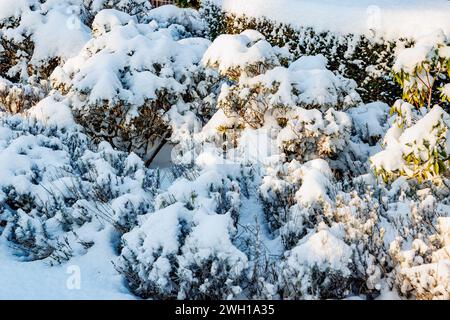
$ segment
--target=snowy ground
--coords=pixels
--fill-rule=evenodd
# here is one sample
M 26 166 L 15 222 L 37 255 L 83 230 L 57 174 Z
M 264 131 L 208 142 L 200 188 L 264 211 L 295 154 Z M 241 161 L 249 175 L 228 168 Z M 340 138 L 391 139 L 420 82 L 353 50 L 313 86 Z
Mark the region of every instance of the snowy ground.
M 9 245 L 2 238 L 0 242 L 0 299 L 42 299 L 46 300 L 61 299 L 68 299 L 72 300 L 81 299 L 135 299 L 122 285 L 121 277 L 116 272 L 111 262 L 114 257 L 108 238 L 108 231 L 104 230 L 97 235 L 99 242 L 85 255 L 74 258 L 68 263 L 56 266 L 50 266 L 41 261 L 25 262 L 18 261 L 16 257 L 12 255 Z M 74 279 L 79 269 L 80 273 L 79 288 Z

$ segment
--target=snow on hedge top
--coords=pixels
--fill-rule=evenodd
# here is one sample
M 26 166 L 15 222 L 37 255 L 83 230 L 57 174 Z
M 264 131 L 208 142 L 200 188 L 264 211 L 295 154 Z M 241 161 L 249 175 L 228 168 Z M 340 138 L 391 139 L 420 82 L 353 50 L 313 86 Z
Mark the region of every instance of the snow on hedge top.
M 272 20 L 289 24 L 295 27 L 312 27 L 318 31 L 330 31 L 342 34 L 358 34 L 371 35 L 375 34 L 389 40 L 403 38 L 415 38 L 431 32 L 437 29 L 442 29 L 446 35 L 450 35 L 450 2 L 446 0 L 325 0 L 319 1 L 315 0 L 208 0 L 222 7 L 227 12 L 238 14 L 243 14 L 254 17 L 265 17 Z

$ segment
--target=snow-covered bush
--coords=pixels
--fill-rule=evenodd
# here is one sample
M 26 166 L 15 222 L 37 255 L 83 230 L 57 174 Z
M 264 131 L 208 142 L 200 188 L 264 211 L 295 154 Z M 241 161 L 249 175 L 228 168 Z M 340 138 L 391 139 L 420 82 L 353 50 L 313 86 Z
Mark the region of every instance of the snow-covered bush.
M 449 42 L 444 34 L 442 30 L 433 34 L 418 40 L 413 47 L 404 50 L 399 53 L 393 66 L 394 78 L 400 85 L 403 89 L 403 99 L 419 108 L 426 106 L 430 108 L 438 101 L 437 97 L 439 92 L 443 101 L 450 100 L 448 89 L 448 85 L 443 85 L 450 80 L 450 47 Z
M 299 30 L 263 19 L 241 18 L 218 11 L 216 30 L 230 28 L 230 34 L 220 35 L 213 43 L 203 38 L 206 26 L 196 10 L 166 6 L 151 10 L 147 0 L 5 0 L 0 6 L 0 109 L 0 140 L 0 240 L 24 261 L 40 259 L 51 264 L 62 263 L 85 253 L 101 239 L 109 250 L 115 267 L 131 293 L 146 299 L 297 299 L 386 298 L 385 294 L 418 299 L 448 299 L 450 183 L 444 171 L 450 166 L 448 134 L 450 118 L 445 109 L 450 96 L 447 71 L 448 40 L 441 35 L 418 41 L 414 47 L 400 50 L 400 43 L 370 43 L 363 37 L 319 34 L 308 28 Z M 385 93 L 390 76 L 379 72 L 386 69 L 395 46 L 399 51 L 395 76 L 405 89 L 405 101 L 398 101 L 389 113 L 389 106 L 381 102 L 362 104 L 358 92 L 367 98 Z M 62 41 L 52 30 L 57 21 L 76 30 Z M 430 88 L 439 89 L 430 99 L 435 104 L 439 93 L 444 102 L 426 109 Z M 370 163 L 387 183 L 382 183 L 370 171 Z M 158 166 L 164 160 L 164 168 L 148 169 L 146 165 Z M 345 77 L 353 73 L 359 84 Z M 78 35 L 83 40 L 68 43 Z
M 392 126 L 387 133 L 384 140 L 385 146 L 385 150 L 378 153 L 371 158 L 371 162 L 377 175 L 381 176 L 385 182 L 392 181 L 399 176 L 405 176 L 418 179 L 419 182 L 426 180 L 431 180 L 445 172 L 450 164 L 449 154 L 450 150 L 448 143 L 450 136 L 449 128 L 450 124 L 450 116 L 440 106 L 436 105 L 427 112 L 426 110 L 416 111 L 414 107 L 408 103 L 403 101 L 398 101 L 394 106 L 392 110 L 397 113 L 394 118 Z
M 402 177 L 391 184 L 389 189 L 376 185 L 376 179 L 368 185 L 375 183 L 372 188 L 365 191 L 361 190 L 362 184 L 350 193 L 342 192 L 336 196 L 336 209 L 327 210 L 326 215 L 333 221 L 340 223 L 345 231 L 344 241 L 352 245 L 354 252 L 353 261 L 355 265 L 353 272 L 359 292 L 373 297 L 377 295 L 387 287 L 398 291 L 398 295 L 410 298 L 425 299 L 442 297 L 442 293 L 446 291 L 446 281 L 442 279 L 447 271 L 443 268 L 443 273 L 433 273 L 434 265 L 427 265 L 433 262 L 447 263 L 449 257 L 445 255 L 445 221 L 448 214 L 448 189 L 445 185 L 437 186 L 430 184 L 428 188 Z M 427 278 L 427 271 L 436 279 Z
M 148 21 L 148 14 L 151 9 L 151 5 L 150 1 L 144 0 L 81 0 L 87 8 L 92 18 L 99 12 L 104 9 L 115 9 L 126 13 L 135 17 L 140 21 Z
M 32 91 L 39 96 L 45 95 L 49 89 L 48 79 L 55 68 L 77 54 L 91 37 L 90 32 L 91 25 L 95 15 L 103 9 L 116 9 L 130 14 L 139 21 L 150 21 L 149 13 L 151 9 L 150 0 L 48 0 L 42 1 L 32 0 L 16 1 L 4 0 L 0 5 L 0 75 L 2 82 L 7 80 L 12 82 L 10 88 L 2 86 L 0 90 L 1 97 L 0 108 L 14 112 L 20 112 L 24 110 L 18 107 L 23 97 L 28 97 Z M 184 21 L 185 27 L 192 26 L 190 32 L 200 25 L 198 14 L 182 11 L 183 15 L 177 12 L 177 21 Z M 187 32 L 180 26 L 180 31 Z M 23 105 L 25 109 L 31 106 Z
M 383 288 L 391 281 L 391 273 L 395 265 L 388 252 L 389 246 L 397 234 L 408 240 L 411 233 L 420 232 L 420 224 L 411 224 L 404 215 L 400 218 L 398 212 L 404 212 L 409 206 L 402 207 L 404 201 L 409 201 L 404 192 L 412 191 L 404 179 L 393 184 L 390 191 L 377 186 L 375 179 L 368 174 L 340 184 L 336 183 L 328 166 L 324 160 L 317 159 L 303 165 L 293 162 L 284 167 L 288 169 L 284 174 L 280 171 L 264 177 L 261 189 L 261 197 L 265 206 L 267 220 L 272 228 L 273 233 L 280 236 L 283 245 L 288 251 L 282 266 L 278 269 L 277 285 L 279 293 L 286 299 L 331 298 L 342 298 L 347 296 L 364 294 L 369 298 L 378 296 Z M 297 263 L 296 261 L 319 255 L 315 254 L 291 256 L 298 246 L 314 234 L 320 233 L 325 227 L 344 246 L 348 248 L 350 260 L 345 260 L 331 268 L 326 258 L 321 267 L 313 263 Z M 275 206 L 284 199 L 291 199 L 285 207 Z M 289 281 L 295 277 L 297 281 L 295 286 Z M 290 193 L 282 193 L 283 189 L 288 189 Z M 281 192 L 275 193 L 276 188 L 281 188 Z M 335 258 L 339 259 L 342 255 L 336 254 Z M 318 252 L 327 251 L 321 247 Z
M 372 38 L 367 36 L 355 34 L 342 35 L 331 30 L 317 30 L 309 26 L 300 27 L 279 21 L 275 21 L 262 16 L 256 17 L 226 10 L 234 6 L 229 6 L 224 9 L 220 6 L 220 1 L 213 0 L 209 1 L 202 1 L 201 12 L 208 25 L 210 38 L 214 39 L 223 34 L 239 34 L 245 30 L 250 29 L 256 30 L 263 34 L 269 43 L 275 46 L 283 47 L 287 46 L 295 58 L 305 55 L 313 55 L 322 54 L 328 59 L 330 69 L 338 72 L 347 78 L 354 79 L 358 84 L 357 91 L 365 102 L 381 100 L 390 104 L 397 100 L 392 96 L 398 96 L 401 92 L 393 82 L 392 77 L 389 73 L 395 58 L 396 49 L 406 46 L 410 46 L 410 41 L 406 39 L 400 39 L 393 41 Z M 282 7 L 289 8 L 288 4 Z M 253 12 L 261 12 L 259 9 Z M 324 21 L 320 17 L 318 21 Z M 247 8 L 252 6 L 243 6 Z M 301 24 L 301 20 L 297 22 Z
M 386 288 L 397 289 L 399 295 L 411 298 L 445 298 L 448 293 L 447 282 L 443 279 L 448 273 L 447 269 L 448 257 L 445 253 L 445 237 L 442 231 L 436 237 L 435 230 L 443 230 L 443 222 L 448 214 L 448 206 L 439 202 L 448 203 L 448 187 L 441 191 L 427 189 L 413 184 L 402 178 L 392 184 L 390 190 L 376 186 L 376 181 L 367 176 L 355 179 L 349 191 L 335 190 L 334 202 L 326 202 L 320 210 L 310 211 L 305 210 L 297 217 L 295 229 L 303 231 L 291 245 L 279 270 L 278 288 L 284 298 L 342 298 L 347 296 L 364 294 L 368 298 L 378 297 Z M 335 244 L 341 243 L 332 250 L 327 249 L 328 241 L 324 239 L 324 230 L 328 230 L 326 239 L 332 238 Z M 420 254 L 408 249 L 412 244 L 414 248 L 425 241 L 428 245 L 419 247 L 424 251 Z M 309 239 L 321 238 L 313 248 L 309 243 Z M 318 252 L 305 254 L 305 246 Z M 301 207 L 300 203 L 291 207 L 297 210 Z M 296 285 L 292 285 L 291 279 L 297 279 Z M 436 199 L 432 194 L 443 194 Z M 435 272 L 438 264 L 441 271 Z M 330 255 L 325 258 L 327 251 Z
M 247 266 L 247 259 L 246 255 L 236 248 L 232 243 L 230 237 L 234 229 L 233 220 L 229 214 L 210 214 L 202 210 L 194 216 L 194 226 L 191 233 L 188 236 L 182 250 L 182 254 L 179 259 L 179 263 L 180 291 L 177 298 L 184 299 L 231 299 L 240 295 L 243 290 L 243 283 L 245 279 L 245 273 Z
M 143 217 L 145 220 L 137 227 L 122 237 L 123 247 L 120 259 L 116 266 L 117 270 L 123 275 L 126 280 L 131 291 L 138 296 L 145 298 L 165 299 L 176 298 L 178 293 L 177 270 L 177 257 L 187 235 L 190 230 L 190 225 L 192 218 L 188 210 L 181 204 L 174 204 Z
M 70 249 L 73 243 L 66 243 L 67 236 L 76 242 L 68 233 L 74 232 L 86 223 L 95 219 L 114 225 L 119 232 L 125 232 L 131 229 L 136 223 L 137 216 L 146 213 L 152 208 L 151 199 L 155 182 L 155 178 L 152 172 L 146 169 L 142 161 L 134 154 L 129 155 L 113 150 L 106 142 L 94 147 L 86 136 L 76 129 L 69 107 L 49 97 L 30 109 L 28 116 L 13 116 L 1 115 L 0 171 L 2 176 L 0 191 L 2 237 L 12 241 L 23 256 L 28 259 L 43 259 L 48 257 L 56 262 L 70 258 L 70 250 L 64 250 L 63 258 L 59 255 L 61 246 Z
M 298 108 L 286 113 L 287 121 L 286 127 L 281 130 L 277 139 L 281 149 L 288 155 L 293 155 L 297 160 L 308 161 L 319 157 L 328 158 L 336 158 L 339 154 L 346 146 L 349 140 L 352 126 L 352 120 L 346 113 L 338 111 L 332 108 L 323 113 L 316 109 L 309 110 L 301 108 Z
M 159 141 L 170 137 L 169 121 L 173 120 L 173 116 L 180 118 L 185 114 L 190 115 L 209 106 L 210 96 L 214 94 L 211 89 L 215 73 L 204 71 L 198 64 L 209 43 L 207 39 L 195 38 L 174 40 L 171 29 L 158 29 L 157 24 L 139 24 L 128 14 L 113 10 L 102 10 L 95 18 L 93 25 L 94 38 L 88 42 L 79 55 L 67 61 L 63 67 L 56 69 L 51 78 L 53 86 L 58 89 L 67 96 L 77 122 L 83 125 L 88 134 L 99 140 L 104 140 L 121 149 L 128 151 L 134 151 L 141 156 L 148 157 Z
M 155 21 L 160 28 L 167 28 L 173 25 L 171 28 L 176 30 L 180 37 L 184 38 L 196 36 L 203 37 L 206 33 L 206 24 L 197 10 L 186 8 L 183 9 L 172 5 L 165 5 L 154 9 L 148 12 L 146 19 L 152 23 L 151 21 Z
M 446 45 L 447 41 L 444 33 L 440 32 L 419 40 L 414 47 L 406 49 L 400 52 L 393 68 L 396 80 L 403 88 L 403 100 L 398 100 L 391 109 L 391 127 L 384 138 L 385 150 L 372 157 L 371 161 L 377 175 L 381 176 L 385 182 L 391 181 L 402 175 L 412 178 L 416 178 L 420 182 L 438 177 L 447 170 L 450 163 L 449 131 L 450 117 L 445 110 L 446 101 L 450 101 L 448 94 L 449 84 L 445 84 L 450 76 L 450 46 Z M 432 104 L 437 101 L 436 95 L 440 91 L 442 106 Z
M 289 54 L 285 49 L 271 46 L 266 40 L 262 34 L 254 30 L 246 30 L 238 35 L 233 35 L 227 34 L 219 36 L 212 44 L 205 53 L 203 60 L 203 64 L 216 69 L 223 75 L 235 82 L 239 81 L 241 77 L 254 77 L 263 74 L 267 71 L 281 65 L 289 59 Z M 222 50 L 225 46 L 229 50 Z
M 223 85 L 218 100 L 222 121 L 214 118 L 216 129 L 227 139 L 236 136 L 232 147 L 236 148 L 237 144 L 241 144 L 254 134 L 247 134 L 248 130 L 255 130 L 254 135 L 261 137 L 266 129 L 266 137 L 272 149 L 279 149 L 277 153 L 285 153 L 289 159 L 296 159 L 303 162 L 319 157 L 337 159 L 340 152 L 346 148 L 352 126 L 352 119 L 345 113 L 338 110 L 359 104 L 361 97 L 355 92 L 356 85 L 353 81 L 337 75 L 326 69 L 327 61 L 322 55 L 314 56 L 304 56 L 289 64 L 289 56 L 284 50 L 270 45 L 260 33 L 253 30 L 247 30 L 239 35 L 223 35 L 218 37 L 204 54 L 203 63 L 217 70 L 229 80 Z M 257 146 L 259 154 L 264 146 Z M 338 165 L 344 171 L 345 165 Z M 220 49 L 224 47 L 230 48 L 225 51 Z M 249 138 L 257 143 L 257 138 Z
M 61 59 L 65 60 L 79 50 L 89 38 L 89 29 L 75 16 L 76 21 L 71 20 L 72 13 L 69 9 L 77 10 L 74 14 L 81 15 L 81 8 L 78 0 L 56 1 L 37 1 L 33 0 L 19 1 L 12 1 L 6 0 L 1 3 L 0 34 L 2 47 L 0 75 L 16 82 L 26 82 L 29 77 L 35 76 L 41 79 L 46 79 Z M 52 30 L 64 28 L 64 32 L 53 33 Z
M 437 233 L 426 237 L 421 234 L 416 238 L 405 248 L 405 239 L 399 238 L 392 242 L 390 246 L 389 252 L 393 259 L 396 266 L 395 271 L 395 285 L 402 294 L 409 298 L 413 297 L 417 299 L 437 299 L 448 300 L 450 291 L 450 259 L 449 255 L 450 239 L 449 217 L 439 217 L 437 223 Z
M 12 112 L 21 112 L 32 105 L 28 103 L 22 103 L 23 98 L 36 102 L 39 97 L 45 96 L 50 87 L 47 80 L 51 73 L 58 64 L 66 60 L 80 50 L 89 37 L 89 29 L 85 24 L 87 16 L 87 12 L 82 4 L 82 0 L 74 0 L 56 1 L 52 0 L 42 1 L 31 0 L 19 1 L 4 0 L 0 5 L 0 79 L 2 83 L 0 87 L 0 108 Z M 58 29 L 62 32 L 53 32 Z
M 305 235 L 306 230 L 305 228 L 309 226 L 307 221 L 313 213 L 315 209 L 323 208 L 323 204 L 331 201 L 334 196 L 333 188 L 331 183 L 332 173 L 326 161 L 319 159 L 315 159 L 303 164 L 296 160 L 282 164 L 280 167 L 274 170 L 270 170 L 264 178 L 260 187 L 260 196 L 265 206 L 266 217 L 273 231 L 281 227 L 281 234 L 284 239 L 283 241 L 287 247 L 295 245 L 298 240 Z
M 4 78 L 0 78 L 0 110 L 15 114 L 15 113 L 19 113 L 29 109 L 34 105 L 44 98 L 47 95 L 49 88 L 45 81 L 41 84 L 30 84 L 14 83 Z
M 319 225 L 318 231 L 302 238 L 298 245 L 290 251 L 286 252 L 286 257 L 281 266 L 281 286 L 284 298 L 289 299 L 317 299 L 342 298 L 349 294 L 348 288 L 352 273 L 351 269 L 352 249 L 344 242 L 333 234 L 333 230 L 323 225 Z
M 242 124 L 255 128 L 261 127 L 264 123 L 266 113 L 270 112 L 280 121 L 286 120 L 285 111 L 296 107 L 309 108 L 318 108 L 324 111 L 332 107 L 342 109 L 359 102 L 359 95 L 355 92 L 356 85 L 354 81 L 335 75 L 330 71 L 326 69 L 327 61 L 322 55 L 313 57 L 305 56 L 291 63 L 288 68 L 281 66 L 288 63 L 289 56 L 284 50 L 277 47 L 272 47 L 259 32 L 252 30 L 247 30 L 239 35 L 223 35 L 218 37 L 206 52 L 203 61 L 206 65 L 216 69 L 230 80 L 232 84 L 223 84 L 218 104 L 228 117 L 236 117 Z M 223 47 L 230 48 L 224 52 Z
M 388 120 L 390 107 L 386 103 L 378 102 L 372 102 L 374 103 L 365 104 L 348 110 L 348 115 L 352 118 L 353 126 L 353 132 L 352 137 L 356 137 L 371 146 L 375 145 L 382 139 L 389 128 Z
M 120 258 L 115 267 L 125 278 L 131 290 L 136 294 L 144 298 L 155 297 L 165 299 L 204 299 L 208 298 L 219 299 L 233 298 L 241 294 L 247 261 L 246 256 L 233 245 L 232 240 L 235 233 L 235 225 L 240 204 L 239 185 L 224 173 L 213 169 L 195 170 L 194 174 L 188 178 L 180 176 L 165 192 L 158 195 L 155 200 L 156 211 L 143 217 L 140 225 L 123 237 L 123 247 Z

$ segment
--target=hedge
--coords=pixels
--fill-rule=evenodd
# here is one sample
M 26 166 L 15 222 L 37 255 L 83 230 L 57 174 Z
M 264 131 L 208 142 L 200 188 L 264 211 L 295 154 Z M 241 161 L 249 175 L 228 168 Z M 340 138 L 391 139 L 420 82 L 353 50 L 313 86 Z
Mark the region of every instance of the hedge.
M 331 32 L 317 32 L 311 27 L 298 27 L 264 18 L 251 17 L 244 14 L 238 15 L 224 11 L 217 5 L 209 1 L 202 1 L 201 11 L 208 24 L 210 38 L 214 39 L 221 34 L 238 34 L 247 29 L 255 29 L 262 33 L 272 45 L 283 46 L 287 45 L 294 56 L 323 54 L 329 60 L 329 68 L 340 73 L 344 76 L 355 80 L 359 86 L 358 90 L 362 98 L 366 102 L 381 100 L 392 104 L 401 94 L 401 88 L 394 83 L 390 70 L 394 60 L 394 53 L 397 46 L 410 47 L 414 42 L 405 38 L 392 41 L 370 39 L 366 36 L 350 34 L 344 36 Z

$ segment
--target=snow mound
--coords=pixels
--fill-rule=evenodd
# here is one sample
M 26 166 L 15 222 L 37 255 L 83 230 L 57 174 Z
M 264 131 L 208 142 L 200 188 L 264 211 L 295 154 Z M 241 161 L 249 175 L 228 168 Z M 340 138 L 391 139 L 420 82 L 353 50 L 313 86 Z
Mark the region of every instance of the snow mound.
M 251 69 L 252 67 L 278 65 L 280 56 L 286 55 L 286 52 L 277 47 L 273 47 L 267 42 L 262 34 L 254 30 L 247 30 L 238 35 L 220 35 L 206 51 L 202 60 L 203 64 L 217 69 L 222 74 L 228 74 L 237 79 L 242 70 Z M 227 51 L 222 49 L 227 47 Z
M 66 104 L 56 101 L 52 95 L 42 100 L 37 104 L 28 110 L 27 113 L 29 116 L 34 118 L 42 123 L 44 123 L 48 126 L 53 126 L 61 128 L 72 128 L 76 126 L 72 113 L 70 109 Z
M 322 272 L 330 268 L 338 270 L 342 270 L 349 274 L 350 270 L 346 268 L 352 257 L 352 249 L 340 239 L 335 236 L 328 230 L 322 229 L 301 241 L 291 252 L 287 262 L 293 269 L 301 265 L 317 265 Z

